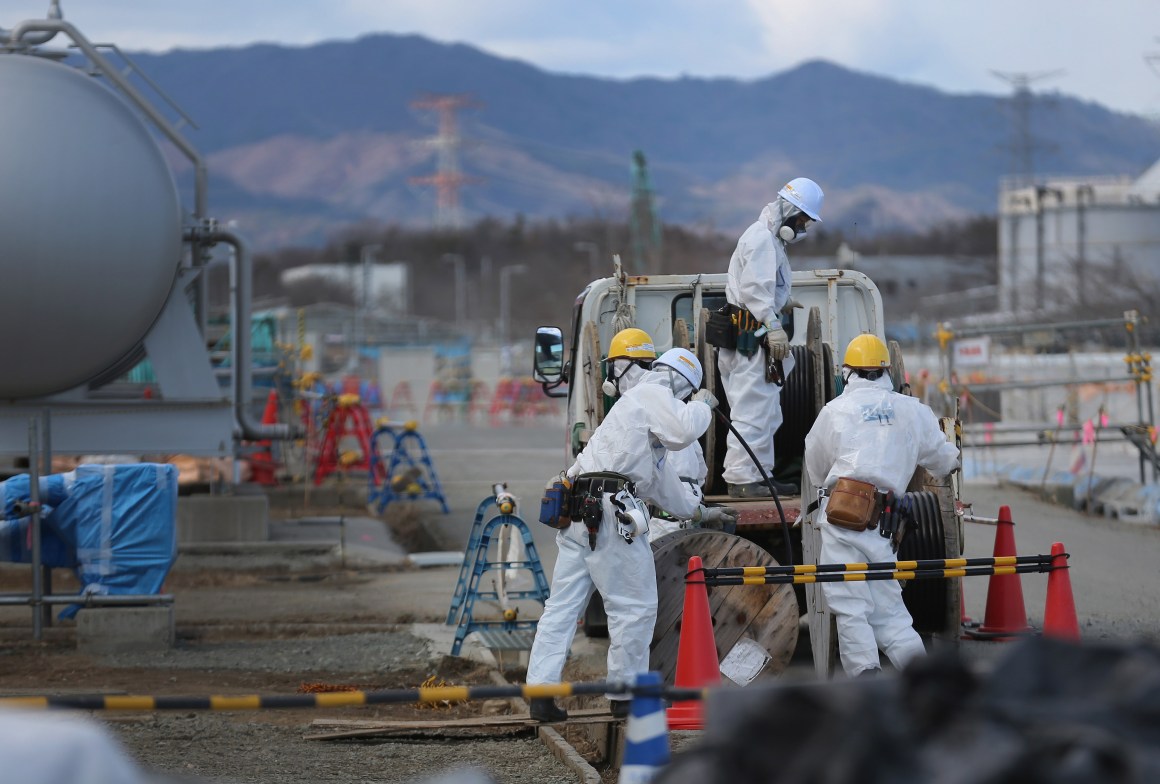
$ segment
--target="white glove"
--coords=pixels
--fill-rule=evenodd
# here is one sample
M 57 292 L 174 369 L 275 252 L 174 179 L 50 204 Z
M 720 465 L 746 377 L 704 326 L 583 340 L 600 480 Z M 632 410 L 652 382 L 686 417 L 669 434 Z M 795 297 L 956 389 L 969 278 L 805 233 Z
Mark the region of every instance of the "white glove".
M 558 483 L 563 483 L 570 486 L 570 481 L 565 473 L 561 473 L 554 476 L 548 480 L 545 486 L 545 490 L 552 490 L 554 485 Z
M 786 315 L 790 315 L 794 309 L 803 308 L 804 306 L 797 300 L 791 297 L 782 308 L 780 312 Z
M 771 359 L 777 361 L 785 359 L 790 352 L 789 339 L 787 334 L 779 322 L 769 329 L 765 337 Z
M 694 393 L 691 398 L 692 401 L 702 402 L 706 404 L 712 409 L 718 405 L 718 401 L 710 391 L 705 389 L 701 389 Z
M 738 515 L 737 510 L 731 507 L 707 507 L 700 504 L 694 514 L 693 521 L 704 528 L 713 529 L 734 528 L 736 524 Z

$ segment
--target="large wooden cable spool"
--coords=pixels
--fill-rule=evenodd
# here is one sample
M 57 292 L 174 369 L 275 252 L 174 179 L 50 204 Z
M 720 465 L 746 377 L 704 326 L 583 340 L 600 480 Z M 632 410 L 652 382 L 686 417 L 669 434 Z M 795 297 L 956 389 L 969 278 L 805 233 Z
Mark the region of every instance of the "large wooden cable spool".
M 690 556 L 700 556 L 705 567 L 742 566 L 775 566 L 779 562 L 753 542 L 723 532 L 699 529 L 686 529 L 663 536 L 652 543 L 658 588 L 658 610 L 650 656 L 650 669 L 662 673 L 666 683 L 674 683 L 685 595 L 685 577 Z M 775 677 L 785 670 L 797 645 L 799 617 L 797 601 L 791 585 L 707 586 L 708 597 L 718 661 L 723 660 L 743 637 L 755 642 L 771 656 L 770 660 L 757 676 L 757 680 Z
M 593 431 L 600 423 L 604 416 L 604 403 L 601 389 L 602 381 L 600 367 L 601 356 L 598 330 L 595 322 L 587 321 L 583 328 L 583 339 L 585 343 L 585 365 L 581 370 L 584 376 L 585 388 L 590 425 Z
M 895 339 L 888 342 L 888 348 L 891 365 L 890 369 L 890 373 L 895 392 L 909 394 L 909 384 L 906 378 L 906 373 L 900 344 Z M 904 386 L 906 390 L 904 393 Z

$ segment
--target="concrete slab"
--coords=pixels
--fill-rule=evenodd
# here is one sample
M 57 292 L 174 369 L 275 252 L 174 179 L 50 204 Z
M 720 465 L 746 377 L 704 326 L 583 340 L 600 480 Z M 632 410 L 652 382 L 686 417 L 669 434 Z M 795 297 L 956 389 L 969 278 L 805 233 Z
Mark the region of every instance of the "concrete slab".
M 78 651 L 87 654 L 114 654 L 118 653 L 164 651 L 173 648 L 175 637 L 174 607 L 169 605 L 146 607 L 93 607 L 80 609 L 76 617 L 76 639 Z
M 186 573 L 209 570 L 236 571 L 270 570 L 275 571 L 298 572 L 327 570 L 339 567 L 342 562 L 342 553 L 338 542 L 328 540 L 324 541 L 260 542 L 211 542 L 187 543 L 179 546 L 179 555 L 171 571 Z
M 258 542 L 269 540 L 269 503 L 265 495 L 257 494 L 240 495 L 195 495 L 179 497 L 177 509 L 177 537 L 179 544 L 197 542 Z

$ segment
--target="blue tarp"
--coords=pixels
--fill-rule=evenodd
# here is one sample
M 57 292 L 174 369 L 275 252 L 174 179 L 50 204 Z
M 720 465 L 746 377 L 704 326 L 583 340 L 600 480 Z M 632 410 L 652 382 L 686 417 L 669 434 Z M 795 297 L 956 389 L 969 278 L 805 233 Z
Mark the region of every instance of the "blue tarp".
M 176 558 L 177 467 L 167 464 L 144 463 L 120 465 L 80 465 L 75 471 L 42 477 L 39 484 L 42 509 L 42 562 L 47 566 L 73 569 L 82 585 L 82 594 L 157 594 Z M 0 560 L 19 563 L 31 563 L 30 518 L 16 517 L 15 504 L 29 501 L 29 475 L 19 475 L 0 484 Z M 60 614 L 70 618 L 77 609 L 72 606 Z

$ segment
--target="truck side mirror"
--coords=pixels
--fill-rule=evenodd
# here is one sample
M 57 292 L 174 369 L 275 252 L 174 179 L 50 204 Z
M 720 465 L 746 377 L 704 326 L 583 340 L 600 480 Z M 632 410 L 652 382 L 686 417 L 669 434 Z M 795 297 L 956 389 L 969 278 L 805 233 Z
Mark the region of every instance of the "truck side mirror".
M 535 345 L 533 360 L 533 376 L 536 381 L 547 384 L 558 384 L 563 380 L 564 366 L 563 352 L 564 346 L 562 331 L 558 327 L 542 326 L 536 330 Z

